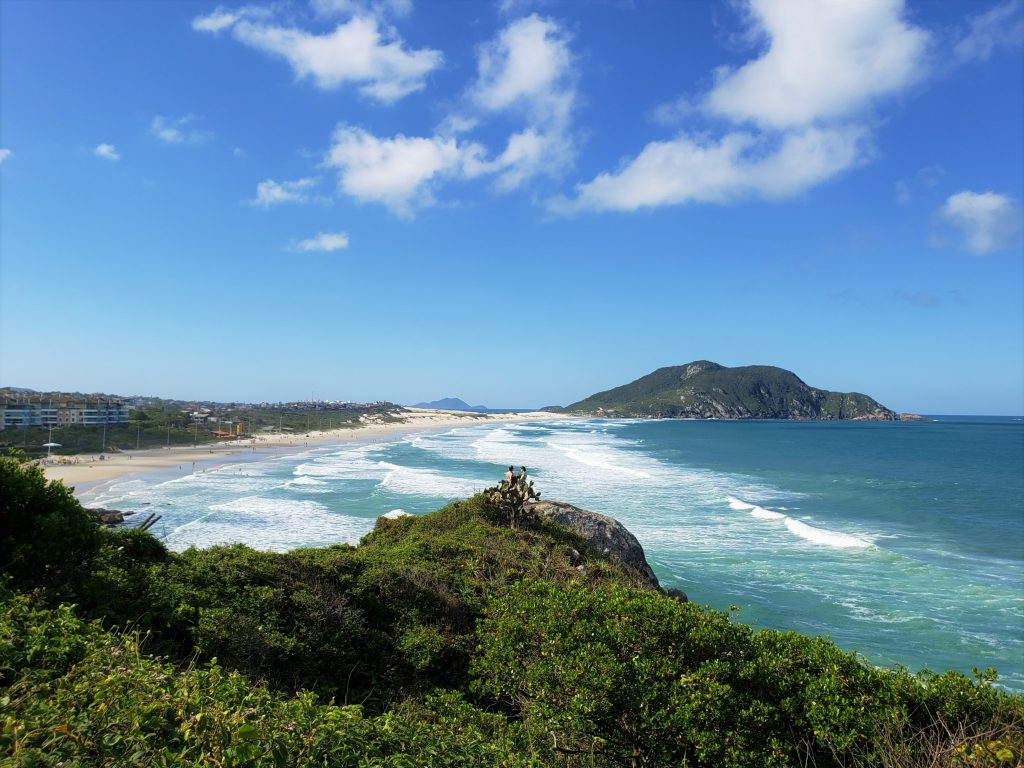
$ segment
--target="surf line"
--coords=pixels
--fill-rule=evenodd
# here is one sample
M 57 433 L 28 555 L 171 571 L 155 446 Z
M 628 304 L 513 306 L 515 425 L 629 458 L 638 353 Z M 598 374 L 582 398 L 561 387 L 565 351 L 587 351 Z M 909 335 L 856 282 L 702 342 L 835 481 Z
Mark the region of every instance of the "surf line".
M 791 533 L 803 539 L 816 544 L 837 548 L 850 549 L 862 549 L 871 548 L 877 546 L 870 540 L 860 536 L 832 531 L 807 524 L 779 512 L 765 509 L 761 507 L 730 496 L 727 500 L 729 507 L 735 511 L 749 511 L 752 516 L 759 519 L 781 521 Z

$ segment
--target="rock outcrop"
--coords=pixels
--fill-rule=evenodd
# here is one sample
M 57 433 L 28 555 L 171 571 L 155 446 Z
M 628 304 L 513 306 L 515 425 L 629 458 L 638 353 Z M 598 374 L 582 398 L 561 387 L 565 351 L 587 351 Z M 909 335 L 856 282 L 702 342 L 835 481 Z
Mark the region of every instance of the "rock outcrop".
M 660 589 L 658 579 L 646 560 L 642 546 L 633 534 L 619 522 L 611 517 L 579 508 L 563 502 L 546 500 L 533 503 L 527 506 L 533 514 L 566 527 L 585 540 L 590 547 L 599 554 L 619 562 L 637 572 L 647 586 L 653 589 Z
M 123 523 L 126 515 L 133 514 L 119 511 L 102 508 L 93 508 L 85 510 L 93 517 L 94 521 L 98 524 L 112 527 Z

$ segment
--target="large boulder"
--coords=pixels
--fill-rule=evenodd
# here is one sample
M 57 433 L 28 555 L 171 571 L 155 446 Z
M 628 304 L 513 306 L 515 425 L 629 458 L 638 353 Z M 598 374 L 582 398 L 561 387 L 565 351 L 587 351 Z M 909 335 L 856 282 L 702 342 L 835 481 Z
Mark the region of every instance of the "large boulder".
M 130 513 L 125 513 L 121 511 L 102 508 L 90 508 L 85 511 L 91 514 L 95 522 L 98 524 L 110 527 L 118 525 L 123 523 L 125 515 Z
M 614 518 L 579 508 L 563 502 L 547 500 L 533 503 L 527 506 L 537 516 L 559 524 L 569 529 L 585 540 L 592 549 L 606 557 L 617 561 L 637 572 L 647 586 L 653 589 L 660 589 L 658 579 L 646 560 L 642 546 L 633 534 Z

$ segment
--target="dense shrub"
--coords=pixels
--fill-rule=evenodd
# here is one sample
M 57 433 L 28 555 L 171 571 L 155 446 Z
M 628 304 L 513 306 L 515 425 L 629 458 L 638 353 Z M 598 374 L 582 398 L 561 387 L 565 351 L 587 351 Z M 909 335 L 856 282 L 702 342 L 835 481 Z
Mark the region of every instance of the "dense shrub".
M 44 481 L 39 470 L 8 459 L 1 465 L 3 528 L 0 535 L 0 763 L 21 766 L 163 765 L 284 766 L 691 766 L 972 767 L 1020 764 L 1024 749 L 1024 697 L 1001 694 L 986 672 L 973 681 L 953 672 L 916 675 L 872 668 L 824 639 L 771 631 L 755 632 L 724 615 L 638 588 L 639 577 L 593 552 L 567 530 L 542 521 L 531 531 L 493 524 L 496 516 L 483 495 L 449 505 L 431 515 L 380 521 L 358 548 L 339 546 L 274 554 L 236 546 L 172 554 L 146 532 L 98 530 L 62 485 Z
M 1016 736 L 1000 744 L 1004 756 L 1021 756 L 1021 697 L 1007 697 L 984 683 L 976 684 L 952 672 L 923 683 L 904 672 L 873 669 L 824 639 L 771 631 L 756 632 L 732 622 L 726 614 L 664 598 L 657 593 L 615 586 L 595 589 L 579 583 L 522 582 L 491 602 L 478 630 L 479 651 L 473 666 L 476 691 L 503 699 L 516 709 L 532 731 L 544 733 L 567 760 L 582 754 L 598 765 L 679 765 L 716 767 L 881 764 L 885 747 L 936 725 L 936 703 L 942 702 L 945 727 L 955 725 L 967 745 L 983 742 L 986 728 L 1009 725 Z
M 186 627 L 193 647 L 206 659 L 217 658 L 221 664 L 283 690 L 313 689 L 325 696 L 352 700 L 351 693 L 359 692 L 358 701 L 375 685 L 376 664 L 370 662 L 388 647 L 388 637 L 367 624 L 361 608 L 351 599 L 349 579 L 327 577 L 318 566 L 289 555 L 260 552 L 239 545 L 187 551 L 163 568 L 158 577 L 176 619 Z M 337 552 L 336 559 L 351 559 L 344 552 Z
M 73 593 L 74 587 L 90 570 L 90 562 L 101 544 L 101 534 L 90 516 L 73 496 L 71 490 L 59 482 L 47 482 L 40 467 L 21 463 L 15 456 L 0 457 L 0 571 L 8 576 L 15 587 L 23 589 L 45 588 L 55 599 Z
M 0 751 L 4 764 L 18 767 L 122 765 L 157 766 L 352 766 L 435 767 L 479 765 L 521 768 L 544 765 L 521 736 L 519 728 L 502 717 L 482 712 L 455 693 L 411 700 L 376 718 L 366 717 L 359 706 L 338 707 L 320 704 L 311 692 L 285 697 L 215 665 L 176 669 L 140 652 L 137 635 L 114 635 L 76 618 L 68 609 L 38 610 L 26 598 L 0 595 L 0 669 L 6 689 L 0 694 Z

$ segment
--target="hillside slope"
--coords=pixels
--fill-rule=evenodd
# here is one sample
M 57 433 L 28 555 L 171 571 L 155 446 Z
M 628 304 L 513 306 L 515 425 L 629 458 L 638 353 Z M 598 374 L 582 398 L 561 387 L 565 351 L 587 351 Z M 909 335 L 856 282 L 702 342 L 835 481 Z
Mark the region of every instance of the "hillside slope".
M 864 394 L 827 391 L 810 387 L 792 372 L 774 366 L 747 366 L 730 368 L 708 361 L 695 361 L 685 365 L 661 368 L 628 384 L 596 394 L 568 406 L 565 411 L 615 417 L 760 419 L 815 419 L 898 420 L 898 415 Z

